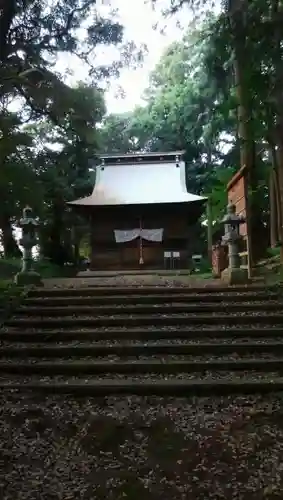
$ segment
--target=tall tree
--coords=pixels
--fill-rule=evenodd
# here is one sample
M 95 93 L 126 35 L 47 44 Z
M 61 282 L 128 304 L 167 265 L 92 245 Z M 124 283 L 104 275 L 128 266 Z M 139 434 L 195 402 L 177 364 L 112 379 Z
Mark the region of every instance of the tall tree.
M 84 234 L 86 222 L 67 207 L 66 202 L 89 194 L 93 184 L 90 171 L 97 153 L 97 141 L 96 124 L 100 122 L 105 111 L 103 96 L 99 96 L 96 89 L 79 85 L 74 91 L 80 114 L 76 116 L 77 125 L 75 130 L 71 127 L 66 117 L 65 127 L 54 127 L 51 122 L 45 119 L 40 125 L 40 130 L 37 122 L 34 126 L 29 125 L 27 129 L 34 138 L 34 165 L 41 188 L 42 198 L 38 212 L 45 223 L 41 231 L 41 253 L 58 264 L 62 264 L 66 260 L 73 260 L 74 249 L 78 247 L 79 240 Z M 85 130 L 87 124 L 89 132 L 86 139 Z M 84 231 L 79 231 L 80 226 Z M 83 123 L 80 129 L 79 123 Z M 73 242 L 75 236 L 76 244 Z
M 226 99 L 220 99 L 220 95 L 212 80 L 207 72 L 205 64 L 208 47 L 206 40 L 208 25 L 201 31 L 185 34 L 181 42 L 173 43 L 165 52 L 151 75 L 149 86 L 146 90 L 144 98 L 145 106 L 136 108 L 133 113 L 116 116 L 106 116 L 101 130 L 102 150 L 108 149 L 122 152 L 135 150 L 148 151 L 165 151 L 185 149 L 188 168 L 188 189 L 198 192 L 207 192 L 209 185 L 213 179 L 215 169 L 225 160 L 229 167 L 232 160 L 232 155 L 224 155 L 221 151 L 221 144 L 224 131 L 227 137 L 235 126 L 235 117 L 230 117 Z M 234 138 L 229 136 L 230 146 L 233 146 Z
M 63 220 L 66 214 L 64 202 L 83 193 L 87 190 L 89 160 L 95 158 L 98 149 L 95 127 L 105 112 L 102 88 L 108 75 L 117 74 L 122 65 L 134 59 L 140 60 L 141 54 L 132 43 L 128 44 L 123 40 L 123 28 L 109 8 L 109 16 L 104 18 L 95 0 L 55 0 L 47 3 L 42 0 L 0 0 L 0 101 L 2 108 L 0 115 L 1 192 L 0 225 L 6 254 L 13 255 L 17 249 L 12 239 L 12 226 L 19 214 L 19 210 L 27 201 L 37 207 L 41 215 L 47 216 L 47 206 L 54 216 L 48 218 L 48 228 L 53 227 L 53 240 L 59 242 L 64 227 Z M 55 64 L 63 54 L 71 55 L 84 63 L 89 68 L 90 85 L 72 88 L 65 84 L 65 75 L 55 69 Z M 102 45 L 113 45 L 120 49 L 119 60 L 102 65 L 97 64 L 97 52 Z M 17 105 L 17 113 L 8 113 L 10 101 Z M 30 125 L 23 132 L 25 123 Z
M 65 53 L 75 55 L 89 65 L 91 75 L 96 79 L 110 72 L 112 67 L 106 66 L 98 67 L 91 61 L 96 61 L 95 50 L 100 44 L 122 44 L 123 27 L 117 22 L 102 17 L 94 0 L 57 0 L 47 3 L 42 0 L 12 0 L 8 2 L 2 1 L 0 7 L 0 95 L 11 93 L 22 97 L 34 116 L 45 113 L 56 123 L 60 123 L 70 103 L 70 97 L 69 88 L 62 82 L 62 75 L 59 75 L 52 69 L 59 55 Z
M 266 152 L 274 142 L 275 121 L 279 123 L 279 115 L 282 81 L 279 68 L 282 57 L 282 37 L 280 20 L 281 0 L 270 1 L 256 0 L 228 0 L 223 3 L 223 10 L 217 21 L 212 27 L 212 45 L 217 45 L 217 54 L 221 53 L 220 47 L 226 47 L 229 57 L 223 66 L 223 60 L 219 62 L 218 57 L 214 57 L 214 66 L 218 88 L 222 88 L 227 79 L 233 75 L 232 93 L 235 97 L 237 109 L 237 127 L 239 151 L 242 165 L 246 165 L 249 177 L 250 191 L 252 240 L 257 243 L 255 236 L 260 234 L 260 226 L 263 230 L 261 218 L 262 200 L 261 192 L 263 151 Z M 210 6 L 209 0 L 173 0 L 168 7 L 171 12 L 175 12 L 185 5 L 199 9 Z M 252 252 L 256 259 L 259 246 L 255 244 Z M 280 149 L 278 136 L 275 141 Z M 279 207 L 282 213 L 282 200 Z
M 31 168 L 31 156 L 30 148 L 32 143 L 32 139 L 27 133 L 20 130 L 21 121 L 15 113 L 10 112 L 3 108 L 0 114 L 0 121 L 1 125 L 0 132 L 0 156 L 1 160 L 0 171 L 0 194 L 1 198 L 0 211 L 0 227 L 2 236 L 1 241 L 5 257 L 18 256 L 19 251 L 13 236 L 12 224 L 16 219 L 19 214 L 20 207 L 28 203 L 29 198 L 35 196 L 33 195 L 36 178 Z

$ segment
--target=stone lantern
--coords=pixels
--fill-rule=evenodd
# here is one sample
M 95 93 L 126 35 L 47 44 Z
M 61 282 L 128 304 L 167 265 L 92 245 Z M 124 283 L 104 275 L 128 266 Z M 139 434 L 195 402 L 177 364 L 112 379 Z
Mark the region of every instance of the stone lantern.
M 16 284 L 21 285 L 35 285 L 39 286 L 42 285 L 42 282 L 40 274 L 33 270 L 33 264 L 32 249 L 37 243 L 37 237 L 36 233 L 39 224 L 33 216 L 32 209 L 29 207 L 25 207 L 23 210 L 23 215 L 19 222 L 19 226 L 22 231 L 22 236 L 20 240 L 20 244 L 23 248 L 22 267 L 21 271 L 16 275 L 15 280 Z
M 240 225 L 246 222 L 245 218 L 237 215 L 235 205 L 230 203 L 227 207 L 227 213 L 221 221 L 224 226 L 224 235 L 222 239 L 223 244 L 228 244 L 228 253 L 229 263 L 228 268 L 221 272 L 221 279 L 231 285 L 236 284 L 241 284 L 246 283 L 248 278 L 246 270 L 240 267 L 239 247 L 239 243 L 241 239 L 240 230 Z

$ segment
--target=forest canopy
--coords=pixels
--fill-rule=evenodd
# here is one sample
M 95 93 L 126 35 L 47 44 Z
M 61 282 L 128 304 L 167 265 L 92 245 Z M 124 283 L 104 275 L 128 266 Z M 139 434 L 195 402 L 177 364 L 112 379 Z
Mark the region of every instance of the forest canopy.
M 8 2 L 1 0 L 0 5 L 0 150 L 1 157 L 0 186 L 1 195 L 0 226 L 5 256 L 11 256 L 19 254 L 12 230 L 24 205 L 29 202 L 42 221 L 41 244 L 43 255 L 59 263 L 78 255 L 79 244 L 86 231 L 86 223 L 68 210 L 66 202 L 89 193 L 93 183 L 93 166 L 99 153 L 123 153 L 135 151 L 165 151 L 186 149 L 187 181 L 189 191 L 208 195 L 212 202 L 214 221 L 221 219 L 227 202 L 225 187 L 232 174 L 244 164 L 248 167 L 254 230 L 270 233 L 272 245 L 280 244 L 282 240 L 283 150 L 282 56 L 283 6 L 280 0 L 232 0 L 223 2 L 222 12 L 218 16 L 208 13 L 209 0 L 168 0 L 167 14 L 174 15 L 183 8 L 193 8 L 196 16 L 201 13 L 202 20 L 184 30 L 182 40 L 168 46 L 150 76 L 148 88 L 144 91 L 143 104 L 130 112 L 111 114 L 106 109 L 104 93 L 109 76 L 118 74 L 123 65 L 140 63 L 145 49 L 125 40 L 123 28 L 110 8 L 106 17 L 93 0 L 53 0 L 47 3 L 40 0 L 15 0 Z M 67 85 L 66 74 L 57 70 L 56 63 L 64 52 L 84 62 L 89 71 L 88 79 L 73 86 Z M 120 57 L 111 64 L 98 66 L 96 55 L 101 46 L 116 45 Z M 155 7 L 162 14 L 160 0 L 155 0 Z

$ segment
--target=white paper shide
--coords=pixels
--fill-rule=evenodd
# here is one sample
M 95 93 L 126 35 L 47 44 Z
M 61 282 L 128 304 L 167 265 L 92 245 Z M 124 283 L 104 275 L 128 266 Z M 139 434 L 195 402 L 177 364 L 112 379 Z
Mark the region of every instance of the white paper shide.
M 136 228 L 128 230 L 114 230 L 115 238 L 116 243 L 125 243 L 136 239 L 141 238 L 148 241 L 157 242 L 162 242 L 163 236 L 163 228 L 153 229 L 144 229 Z

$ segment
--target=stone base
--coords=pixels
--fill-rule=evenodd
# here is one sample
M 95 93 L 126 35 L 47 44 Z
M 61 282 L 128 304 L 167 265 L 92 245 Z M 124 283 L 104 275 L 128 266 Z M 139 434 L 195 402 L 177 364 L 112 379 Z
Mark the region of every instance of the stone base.
M 237 268 L 233 269 L 228 268 L 221 272 L 221 280 L 227 284 L 228 285 L 239 285 L 248 283 L 248 274 L 246 269 Z
M 14 280 L 16 285 L 21 286 L 31 285 L 38 286 L 43 286 L 43 283 L 40 274 L 34 271 L 29 271 L 25 272 L 21 272 L 17 273 Z

